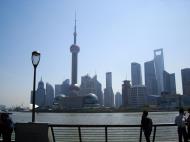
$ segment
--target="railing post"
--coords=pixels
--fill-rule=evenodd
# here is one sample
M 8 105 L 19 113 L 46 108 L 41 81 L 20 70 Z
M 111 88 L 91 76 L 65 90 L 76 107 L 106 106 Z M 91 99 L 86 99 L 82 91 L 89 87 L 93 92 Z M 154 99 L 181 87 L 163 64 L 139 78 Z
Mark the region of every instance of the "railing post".
M 54 131 L 52 126 L 50 126 L 53 138 L 53 142 L 55 142 L 55 138 Z
M 156 130 L 156 124 L 154 127 L 153 139 L 152 142 L 155 142 Z
M 105 126 L 105 142 L 108 142 L 107 131 L 107 126 Z
M 143 141 L 142 140 L 142 125 L 140 128 L 140 135 L 139 142 Z
M 81 128 L 82 127 L 78 126 L 79 137 L 79 141 L 82 142 L 81 132 Z

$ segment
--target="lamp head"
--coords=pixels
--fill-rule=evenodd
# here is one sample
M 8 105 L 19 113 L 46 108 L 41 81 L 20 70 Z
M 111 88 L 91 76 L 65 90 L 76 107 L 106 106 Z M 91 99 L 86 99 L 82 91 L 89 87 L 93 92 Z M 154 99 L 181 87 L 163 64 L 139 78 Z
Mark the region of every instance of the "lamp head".
M 40 53 L 37 51 L 33 51 L 32 54 L 32 58 L 31 56 L 33 66 L 36 67 L 38 66 L 40 59 Z

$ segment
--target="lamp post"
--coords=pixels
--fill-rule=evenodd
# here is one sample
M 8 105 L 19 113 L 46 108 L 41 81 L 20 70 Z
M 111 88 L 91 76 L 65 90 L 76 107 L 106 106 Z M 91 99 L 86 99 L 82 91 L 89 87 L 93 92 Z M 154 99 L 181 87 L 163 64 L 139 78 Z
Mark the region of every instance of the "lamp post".
M 35 95 L 36 91 L 35 90 L 36 86 L 35 88 L 36 84 L 36 69 L 39 63 L 40 59 L 40 53 L 37 51 L 33 51 L 32 54 L 32 58 L 31 56 L 32 63 L 34 67 L 34 72 L 33 87 L 33 91 L 32 104 L 33 102 L 32 111 L 32 122 L 35 122 Z

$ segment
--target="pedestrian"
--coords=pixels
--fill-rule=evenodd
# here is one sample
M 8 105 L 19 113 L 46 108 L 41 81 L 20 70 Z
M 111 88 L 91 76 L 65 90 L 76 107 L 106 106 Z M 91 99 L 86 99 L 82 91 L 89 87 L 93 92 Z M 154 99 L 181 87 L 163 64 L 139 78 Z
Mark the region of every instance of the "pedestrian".
M 10 118 L 8 113 L 1 113 L 0 117 L 1 116 L 0 120 L 1 118 L 1 133 L 3 138 L 3 142 L 11 142 L 11 137 L 13 129 L 14 124 L 13 123 L 12 119 Z
M 0 138 L 2 135 L 2 126 L 3 128 L 2 124 L 1 117 L 1 112 L 0 114 Z
M 178 128 L 177 129 L 179 142 L 182 142 L 182 136 L 184 140 L 184 142 L 188 142 L 188 137 L 186 129 L 186 123 L 185 125 L 186 122 L 184 110 L 185 109 L 181 108 L 179 110 L 179 114 L 180 115 L 176 116 L 175 120 L 175 124 L 176 124 Z
M 146 138 L 146 142 L 150 142 L 150 136 L 152 131 L 152 127 L 153 123 L 152 124 L 152 119 L 148 117 L 148 111 L 143 111 L 141 122 L 141 126 L 143 130 L 145 138 Z
M 188 138 L 190 141 L 190 108 L 188 108 L 188 116 L 186 122 L 187 120 L 187 126 Z

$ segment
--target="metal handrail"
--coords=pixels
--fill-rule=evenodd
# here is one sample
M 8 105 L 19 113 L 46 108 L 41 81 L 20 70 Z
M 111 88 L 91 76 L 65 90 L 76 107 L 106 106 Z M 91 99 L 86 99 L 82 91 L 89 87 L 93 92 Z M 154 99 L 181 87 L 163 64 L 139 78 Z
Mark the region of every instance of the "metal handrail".
M 105 128 L 105 142 L 108 142 L 108 128 L 115 128 L 113 127 L 117 128 L 116 127 L 122 128 L 133 127 L 139 127 L 140 129 L 140 131 L 139 142 L 143 141 L 142 140 L 142 132 L 143 132 L 142 128 L 140 124 L 138 125 L 100 125 L 102 124 L 98 125 L 92 124 L 91 125 L 83 124 L 49 124 L 49 127 L 51 127 L 53 139 L 54 141 L 55 142 L 55 137 L 53 127 L 65 127 L 72 128 L 70 127 L 75 128 L 73 127 L 78 128 L 79 142 L 82 142 L 82 137 L 81 128 L 89 128 L 87 127 L 101 128 L 99 127 Z M 153 131 L 152 142 L 155 142 L 156 134 L 157 127 L 173 126 L 175 126 L 177 125 L 172 123 L 168 123 L 166 124 L 153 124 L 153 129 L 154 127 Z
M 121 124 L 117 125 L 119 124 L 115 125 L 112 124 L 108 125 L 110 124 L 105 125 L 99 124 L 49 124 L 49 127 L 141 127 L 141 125 L 140 124 L 132 125 L 125 125 Z M 153 124 L 153 128 L 155 126 L 159 126 L 157 127 L 162 126 L 160 127 L 165 126 L 176 126 L 176 124 L 170 123 L 163 123 L 159 124 Z

